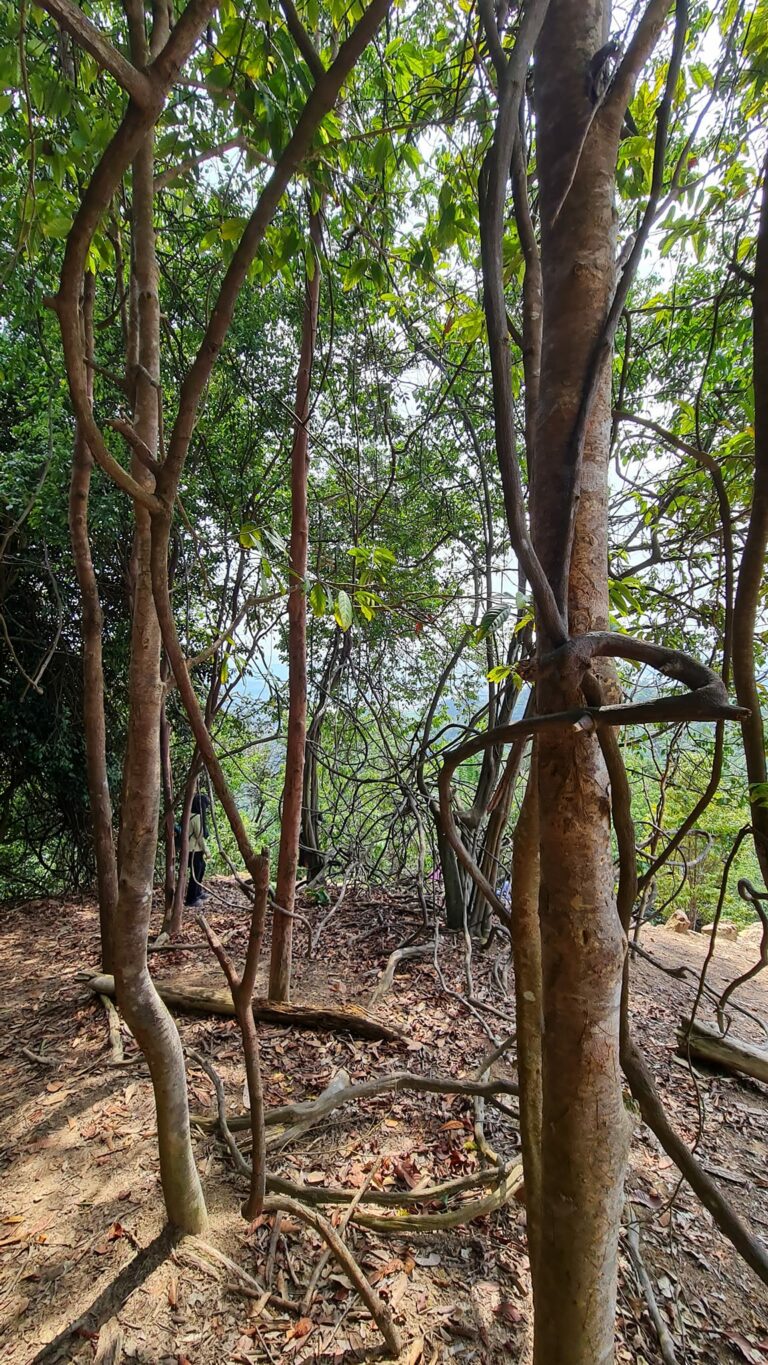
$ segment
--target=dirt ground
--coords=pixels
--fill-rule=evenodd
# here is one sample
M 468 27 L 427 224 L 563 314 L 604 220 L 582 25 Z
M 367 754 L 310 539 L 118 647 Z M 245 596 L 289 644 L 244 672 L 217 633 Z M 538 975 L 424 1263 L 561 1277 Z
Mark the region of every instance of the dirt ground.
M 94 904 L 68 900 L 0 907 L 2 979 L 0 1049 L 0 1356 L 5 1365 L 122 1360 L 181 1365 L 373 1359 L 380 1341 L 375 1328 L 335 1263 L 329 1262 L 308 1312 L 299 1307 L 320 1251 L 319 1239 L 285 1216 L 276 1232 L 267 1219 L 249 1227 L 238 1214 L 243 1185 L 214 1134 L 196 1129 L 195 1147 L 212 1223 L 206 1240 L 171 1241 L 163 1227 L 150 1081 L 134 1042 L 126 1035 L 124 1065 L 112 1065 L 104 1008 L 75 975 L 98 964 Z M 403 1362 L 527 1360 L 530 1310 L 523 1201 L 514 1201 L 500 1211 L 456 1231 L 402 1236 L 394 1210 L 392 1235 L 352 1227 L 344 1236 L 395 1316 L 404 1344 Z M 404 961 L 379 1012 L 404 1030 L 402 1042 L 381 1042 L 267 1026 L 259 1028 L 268 1106 L 316 1096 L 341 1068 L 355 1081 L 395 1070 L 466 1075 L 514 1025 L 497 983 L 505 968 L 499 945 L 473 957 L 473 998 L 492 1008 L 467 1007 L 463 946 L 441 939 L 438 974 L 431 956 Z M 768 1293 L 717 1230 L 628 1102 L 634 1125 L 628 1193 L 640 1225 L 642 1256 L 680 1362 L 768 1361 Z M 675 1053 L 675 1026 L 689 1009 L 708 941 L 647 928 L 641 944 L 662 966 L 691 969 L 683 981 L 636 957 L 632 963 L 634 1027 L 673 1121 L 759 1237 L 768 1230 L 768 1086 L 689 1064 Z M 345 1108 L 270 1158 L 270 1170 L 302 1184 L 401 1189 L 469 1174 L 480 1166 L 471 1101 L 453 1096 L 397 1093 Z M 298 929 L 294 994 L 297 1001 L 366 1003 L 391 950 L 421 931 L 419 917 L 409 899 L 360 890 L 348 897 L 322 933 L 314 961 L 307 960 L 307 934 Z M 234 1020 L 178 1017 L 183 1042 L 209 1055 L 225 1082 L 230 1114 L 242 1113 L 243 1067 Z M 662 1360 L 643 1297 L 622 1247 L 617 1360 L 641 1364 Z M 154 955 L 155 976 L 222 985 L 219 970 L 196 927 L 189 927 L 188 950 Z M 217 883 L 205 911 L 235 956 L 245 946 L 246 912 L 230 886 Z M 750 964 L 757 950 L 725 942 L 718 946 L 707 979 L 719 990 Z M 506 1114 L 485 1106 L 485 1137 L 502 1158 L 512 1158 L 519 1144 L 511 1101 Z M 768 981 L 763 976 L 740 988 L 736 1001 L 768 1020 Z M 202 1071 L 190 1065 L 191 1109 L 212 1115 L 211 1086 Z M 273 1298 L 265 1305 L 220 1254 L 263 1282 L 271 1246 Z M 765 1044 L 758 1023 L 736 1014 L 733 1032 Z M 514 1080 L 514 1053 L 494 1070 Z M 328 910 L 308 911 L 318 924 Z

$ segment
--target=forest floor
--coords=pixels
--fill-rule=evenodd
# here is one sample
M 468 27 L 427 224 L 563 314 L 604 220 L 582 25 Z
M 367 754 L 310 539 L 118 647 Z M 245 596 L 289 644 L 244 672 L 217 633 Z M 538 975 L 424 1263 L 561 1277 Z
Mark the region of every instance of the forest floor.
M 111 1064 L 105 1010 L 75 974 L 97 965 L 96 913 L 89 901 L 47 900 L 0 908 L 2 979 L 0 1049 L 0 1358 L 7 1365 L 124 1360 L 173 1365 L 357 1360 L 379 1358 L 377 1330 L 334 1262 L 330 1261 L 308 1312 L 299 1307 L 321 1247 L 317 1236 L 283 1215 L 277 1236 L 266 1218 L 249 1227 L 238 1214 L 243 1187 L 214 1133 L 195 1130 L 195 1148 L 212 1222 L 205 1240 L 170 1241 L 163 1229 L 151 1089 L 145 1065 L 128 1035 L 123 1066 Z M 514 1200 L 500 1211 L 453 1231 L 403 1236 L 394 1213 L 392 1235 L 350 1226 L 344 1237 L 398 1321 L 406 1364 L 528 1360 L 530 1310 L 523 1201 Z M 463 944 L 440 938 L 438 976 L 431 956 L 403 962 L 378 1013 L 404 1030 L 403 1041 L 384 1042 L 263 1025 L 259 1029 L 268 1106 L 316 1096 L 341 1068 L 355 1081 L 397 1070 L 469 1076 L 493 1045 L 512 1031 L 511 1005 L 498 991 L 500 943 L 473 957 L 474 998 L 493 1008 L 472 1011 L 466 1006 Z M 717 1230 L 632 1109 L 634 1128 L 628 1189 L 641 1229 L 642 1256 L 681 1362 L 768 1361 L 768 1293 Z M 673 1121 L 760 1237 L 768 1231 L 768 1086 L 687 1064 L 675 1051 L 678 1017 L 689 1011 L 708 940 L 646 928 L 642 946 L 666 967 L 688 966 L 688 979 L 670 977 L 640 958 L 633 959 L 632 1023 Z M 270 1170 L 310 1187 L 406 1189 L 467 1174 L 479 1166 L 471 1101 L 460 1097 L 395 1093 L 349 1106 L 270 1157 Z M 366 1003 L 390 952 L 412 936 L 420 938 L 420 917 L 407 895 L 350 890 L 308 961 L 306 933 L 298 922 L 293 993 L 298 1002 Z M 184 1043 L 209 1055 L 226 1084 L 229 1114 L 242 1113 L 243 1065 L 234 1019 L 184 1016 L 177 1020 Z M 642 1295 L 622 1245 L 617 1360 L 639 1364 L 662 1360 Z M 196 926 L 189 925 L 188 950 L 154 955 L 154 975 L 221 987 L 220 972 Z M 247 916 L 234 888 L 219 880 L 204 910 L 235 956 L 245 949 Z M 245 1298 L 241 1278 L 214 1253 L 223 1253 L 253 1277 L 263 1278 L 272 1243 L 271 1289 L 297 1309 Z M 721 989 L 752 962 L 741 944 L 719 943 L 707 979 Z M 485 1137 L 504 1159 L 513 1156 L 519 1141 L 513 1118 L 486 1105 Z M 767 973 L 739 989 L 738 1001 L 768 1019 Z M 209 1079 L 190 1065 L 191 1106 L 198 1113 L 214 1113 Z M 736 1032 L 759 1043 L 761 1030 L 739 1015 Z M 512 1052 L 493 1071 L 515 1079 Z M 318 925 L 328 910 L 307 910 Z

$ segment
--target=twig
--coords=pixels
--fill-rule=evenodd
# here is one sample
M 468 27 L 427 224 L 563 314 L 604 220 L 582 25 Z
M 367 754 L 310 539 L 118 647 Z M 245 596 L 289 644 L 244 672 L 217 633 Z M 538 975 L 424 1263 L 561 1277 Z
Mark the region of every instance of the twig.
M 768 893 L 757 891 L 748 879 L 740 879 L 738 883 L 738 891 L 740 898 L 751 904 L 761 921 L 762 933 L 758 960 L 754 965 L 731 982 L 722 994 L 718 1002 L 717 1010 L 719 1027 L 724 1031 L 723 1012 L 728 999 L 739 987 L 755 976 L 768 965 L 768 917 L 762 903 L 766 898 Z
M 387 1306 L 369 1283 L 352 1254 L 339 1237 L 328 1221 L 315 1211 L 308 1209 L 296 1200 L 283 1195 L 269 1195 L 264 1203 L 265 1210 L 284 1211 L 304 1222 L 322 1237 L 367 1307 L 380 1331 L 387 1348 L 396 1359 L 399 1355 L 401 1347 L 400 1338 Z
M 366 1179 L 354 1196 L 344 1213 L 338 1225 L 338 1234 L 342 1236 L 356 1210 L 367 1192 L 381 1165 L 382 1157 L 378 1157 Z M 308 1284 L 301 1306 L 302 1315 L 309 1315 L 318 1283 L 331 1254 L 331 1250 L 328 1246 L 318 1259 Z
M 265 1278 L 268 1288 L 271 1286 L 277 1247 L 282 1219 L 282 1212 L 278 1212 L 275 1216 L 274 1224 L 271 1235 L 265 1271 Z
M 46 1067 L 52 1067 L 56 1065 L 56 1062 L 22 1045 L 20 1050 L 23 1055 L 36 1064 Z
M 630 1217 L 627 1227 L 627 1247 L 639 1286 L 644 1295 L 650 1316 L 658 1338 L 661 1355 L 665 1365 L 678 1365 L 674 1341 L 664 1321 L 658 1306 L 651 1281 L 641 1255 L 638 1227 L 637 1223 Z
M 240 1173 L 251 1179 L 251 1165 L 246 1161 L 237 1145 L 227 1122 L 224 1090 L 222 1081 L 212 1064 L 200 1053 L 194 1049 L 187 1048 L 187 1055 L 201 1067 L 208 1076 L 214 1087 L 216 1097 L 218 1118 L 218 1126 L 225 1141 L 236 1168 Z
M 479 1066 L 475 1074 L 475 1078 L 479 1081 L 483 1080 L 484 1075 L 489 1071 L 493 1064 L 501 1058 L 516 1042 L 517 1038 L 517 1034 L 513 1033 L 499 1044 L 492 1052 L 484 1057 Z
M 314 931 L 310 927 L 309 955 L 310 959 L 314 956 L 320 936 L 332 917 L 340 910 L 346 894 L 350 880 L 355 869 L 355 864 L 351 864 L 345 873 L 340 891 L 334 903 Z

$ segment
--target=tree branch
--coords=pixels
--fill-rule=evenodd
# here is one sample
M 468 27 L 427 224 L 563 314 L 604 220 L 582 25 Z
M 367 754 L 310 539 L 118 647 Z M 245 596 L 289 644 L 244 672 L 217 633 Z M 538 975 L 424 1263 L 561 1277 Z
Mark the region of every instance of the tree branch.
M 151 106 L 153 91 L 152 81 L 120 53 L 72 0 L 33 0 L 36 4 L 54 18 L 60 27 L 71 36 L 82 49 L 90 54 L 103 69 L 110 73 L 121 87 L 141 109 Z
M 325 73 L 325 68 L 321 59 L 295 8 L 292 0 L 279 0 L 285 17 L 287 26 L 303 58 L 316 80 L 320 79 Z

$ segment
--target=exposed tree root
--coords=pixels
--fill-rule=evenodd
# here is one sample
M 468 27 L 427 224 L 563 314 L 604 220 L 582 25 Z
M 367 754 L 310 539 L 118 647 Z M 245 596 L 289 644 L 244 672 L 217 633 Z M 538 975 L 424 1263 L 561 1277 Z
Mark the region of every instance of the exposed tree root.
M 433 943 L 425 945 L 418 945 L 398 948 L 390 956 L 376 984 L 368 1003 L 368 1008 L 373 1009 L 387 993 L 392 985 L 395 973 L 399 964 L 403 961 L 419 957 L 433 956 Z
M 406 1072 L 396 1072 L 389 1075 L 381 1076 L 340 1089 L 328 1087 L 317 1100 L 276 1107 L 266 1112 L 265 1121 L 267 1127 L 279 1124 L 290 1124 L 293 1120 L 303 1125 L 306 1120 L 317 1122 L 336 1109 L 354 1100 L 365 1099 L 393 1092 L 412 1092 L 479 1096 L 490 1098 L 501 1094 L 517 1096 L 518 1088 L 514 1083 L 498 1079 L 485 1082 L 448 1076 L 421 1076 Z M 212 1116 L 195 1114 L 191 1120 L 206 1132 L 215 1128 L 218 1120 Z M 229 1127 L 232 1132 L 249 1128 L 251 1122 L 246 1114 L 229 1118 Z M 286 1141 L 286 1134 L 282 1133 L 278 1141 Z
M 120 1025 L 120 1017 L 113 1001 L 105 993 L 99 993 L 99 998 L 107 1014 L 112 1062 L 124 1062 L 124 1051 Z
M 435 1232 L 459 1226 L 495 1211 L 521 1191 L 523 1184 L 522 1164 L 517 1161 L 432 1187 L 401 1192 L 370 1190 L 364 1193 L 317 1187 L 307 1188 L 268 1174 L 265 1187 L 271 1194 L 308 1205 L 332 1203 L 349 1205 L 345 1220 L 388 1234 Z M 357 1206 L 362 1202 L 397 1208 L 440 1201 L 479 1186 L 492 1186 L 490 1193 L 479 1199 L 462 1204 L 455 1209 L 436 1214 L 399 1214 L 393 1217 L 384 1217 L 360 1211 Z M 190 1053 L 210 1077 L 214 1085 L 218 1110 L 215 1125 L 220 1130 L 238 1172 L 250 1179 L 251 1168 L 236 1143 L 227 1117 L 223 1084 L 211 1064 L 197 1053 Z M 329 1086 L 329 1100 L 364 1087 L 348 1087 L 347 1091 L 333 1093 Z M 475 1084 L 471 1093 L 489 1089 Z M 433 1080 L 429 1078 L 409 1078 L 413 1080 Z M 506 1084 L 492 1082 L 488 1085 Z

